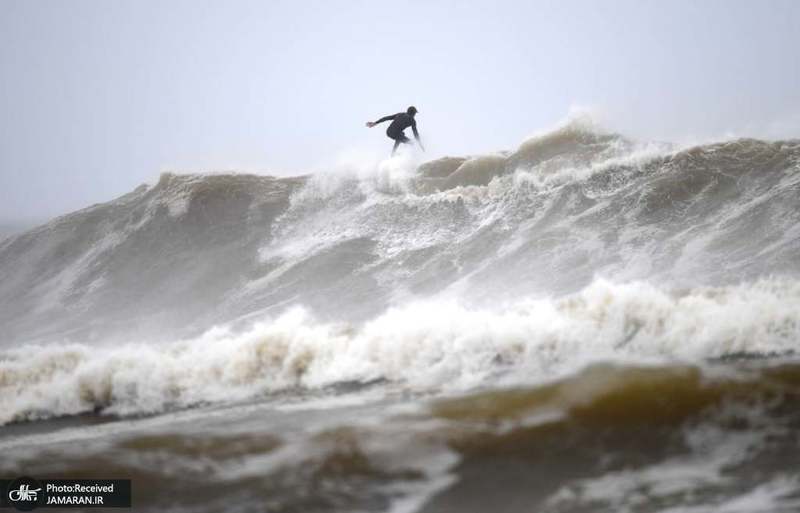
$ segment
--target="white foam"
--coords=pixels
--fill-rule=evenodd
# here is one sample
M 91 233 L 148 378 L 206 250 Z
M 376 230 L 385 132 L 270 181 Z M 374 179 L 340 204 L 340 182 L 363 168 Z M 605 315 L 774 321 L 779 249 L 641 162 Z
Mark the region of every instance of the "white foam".
M 421 301 L 391 310 L 360 327 L 316 322 L 305 310 L 296 308 L 273 320 L 256 324 L 243 334 L 214 328 L 199 338 L 163 346 L 132 344 L 110 348 L 81 345 L 26 346 L 0 353 L 0 422 L 83 412 L 99 407 L 122 414 L 154 412 L 203 402 L 236 400 L 291 387 L 322 387 L 344 381 L 388 380 L 415 389 L 466 389 L 497 377 L 498 370 L 505 370 L 506 380 L 534 380 L 552 378 L 554 373 L 570 371 L 591 361 L 614 359 L 659 360 L 668 359 L 695 360 L 738 352 L 780 352 L 793 350 L 800 335 L 800 282 L 767 280 L 733 287 L 697 289 L 677 297 L 645 283 L 615 284 L 600 279 L 576 295 L 560 299 L 522 300 L 501 311 L 467 309 L 454 301 Z

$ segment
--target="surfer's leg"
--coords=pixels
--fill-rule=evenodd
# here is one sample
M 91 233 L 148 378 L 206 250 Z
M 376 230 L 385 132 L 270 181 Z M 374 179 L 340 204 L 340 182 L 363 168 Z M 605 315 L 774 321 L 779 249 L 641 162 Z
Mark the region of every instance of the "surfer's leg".
M 394 155 L 399 145 L 403 143 L 409 144 L 411 142 L 406 136 L 404 132 L 394 133 L 389 133 L 387 130 L 387 136 L 394 140 L 395 142 L 392 152 L 392 155 Z
M 393 156 L 395 152 L 399 145 L 402 143 L 406 144 L 410 144 L 411 142 L 405 135 L 404 133 L 399 133 L 395 139 L 395 142 L 394 147 L 392 151 Z

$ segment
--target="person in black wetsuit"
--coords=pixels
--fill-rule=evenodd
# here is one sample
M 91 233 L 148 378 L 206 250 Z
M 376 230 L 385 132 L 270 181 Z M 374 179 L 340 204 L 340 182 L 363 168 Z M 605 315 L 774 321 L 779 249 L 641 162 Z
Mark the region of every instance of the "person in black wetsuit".
M 416 125 L 415 116 L 418 111 L 414 106 L 409 106 L 407 111 L 391 115 L 385 116 L 374 122 L 367 122 L 366 126 L 371 128 L 380 123 L 391 120 L 392 122 L 387 129 L 386 133 L 389 138 L 393 139 L 395 142 L 392 152 L 393 156 L 399 144 L 403 143 L 407 144 L 411 142 L 404 133 L 404 130 L 410 126 L 417 142 L 424 151 L 424 148 L 420 140 Z

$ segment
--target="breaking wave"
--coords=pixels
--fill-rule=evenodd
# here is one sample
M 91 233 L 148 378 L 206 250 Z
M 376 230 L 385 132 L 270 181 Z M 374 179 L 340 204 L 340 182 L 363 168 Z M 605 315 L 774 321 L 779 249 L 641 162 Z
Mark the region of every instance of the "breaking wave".
M 194 337 L 214 326 L 240 319 L 272 318 L 291 306 L 302 305 L 322 320 L 366 322 L 392 307 L 436 295 L 454 295 L 468 305 L 484 309 L 523 297 L 576 293 L 599 276 L 618 283 L 642 280 L 668 288 L 729 285 L 776 275 L 797 278 L 800 243 L 800 142 L 742 139 L 687 148 L 636 142 L 574 121 L 525 141 L 516 151 L 466 157 L 449 157 L 417 165 L 407 154 L 380 162 L 352 162 L 308 177 L 278 178 L 248 175 L 163 175 L 156 185 L 145 185 L 118 199 L 65 216 L 0 243 L 0 346 L 57 340 L 98 343 L 134 339 L 161 340 Z
M 452 303 L 431 300 L 394 309 L 360 326 L 315 321 L 307 311 L 297 309 L 238 334 L 218 327 L 195 339 L 165 345 L 139 344 L 111 348 L 80 344 L 23 347 L 0 352 L 0 423 L 92 411 L 120 414 L 141 414 L 211 402 L 249 399 L 280 390 L 318 389 L 344 382 L 366 384 L 378 381 L 418 391 L 461 390 L 487 384 L 534 382 L 552 379 L 595 361 L 702 361 L 713 358 L 792 353 L 800 336 L 800 282 L 767 280 L 748 285 L 696 289 L 680 294 L 666 292 L 645 283 L 614 284 L 599 280 L 579 293 L 558 299 L 522 300 L 496 310 L 474 310 Z

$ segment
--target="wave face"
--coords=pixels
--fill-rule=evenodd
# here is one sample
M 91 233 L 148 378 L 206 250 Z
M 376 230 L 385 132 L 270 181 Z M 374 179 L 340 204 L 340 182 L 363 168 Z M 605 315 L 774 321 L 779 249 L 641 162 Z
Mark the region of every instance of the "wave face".
M 416 166 L 405 157 L 292 179 L 239 175 L 164 175 L 155 186 L 143 186 L 116 200 L 68 215 L 0 243 L 0 320 L 4 327 L 1 344 L 10 347 L 26 341 L 67 340 L 96 343 L 113 339 L 129 341 L 193 336 L 212 326 L 251 316 L 275 315 L 301 304 L 321 319 L 360 321 L 374 317 L 389 307 L 420 298 L 454 296 L 468 305 L 486 308 L 524 297 L 559 295 L 583 290 L 597 276 L 619 283 L 642 279 L 671 289 L 734 284 L 770 275 L 797 277 L 800 242 L 800 141 L 768 142 L 744 139 L 683 149 L 653 144 L 635 144 L 617 135 L 598 133 L 576 121 L 525 142 L 514 152 L 465 158 L 446 158 Z

